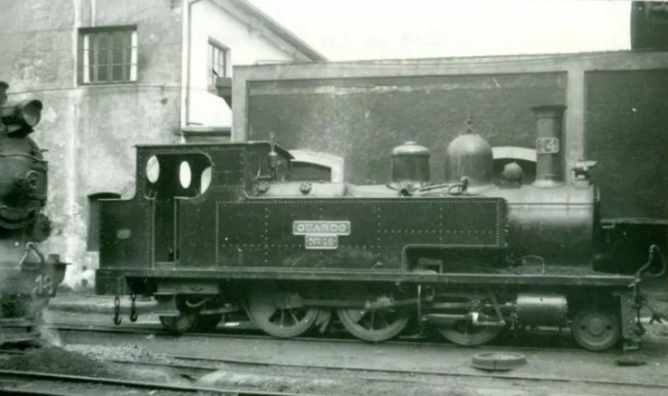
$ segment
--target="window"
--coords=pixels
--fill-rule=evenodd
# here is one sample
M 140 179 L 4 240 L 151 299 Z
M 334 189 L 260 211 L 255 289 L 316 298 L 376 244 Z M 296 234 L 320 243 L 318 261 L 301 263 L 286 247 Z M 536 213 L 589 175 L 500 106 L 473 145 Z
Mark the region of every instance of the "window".
M 91 28 L 81 29 L 79 51 L 81 70 L 79 82 L 85 84 L 96 84 L 133 82 L 137 80 L 137 36 L 136 27 L 105 27 L 103 28 Z
M 99 193 L 88 196 L 89 210 L 87 240 L 87 251 L 99 251 L 100 245 L 99 224 L 99 199 L 120 199 L 120 195 L 113 193 Z
M 229 49 L 211 40 L 209 42 L 209 60 L 208 64 L 209 86 L 216 87 L 216 79 L 219 77 L 227 77 L 227 58 Z

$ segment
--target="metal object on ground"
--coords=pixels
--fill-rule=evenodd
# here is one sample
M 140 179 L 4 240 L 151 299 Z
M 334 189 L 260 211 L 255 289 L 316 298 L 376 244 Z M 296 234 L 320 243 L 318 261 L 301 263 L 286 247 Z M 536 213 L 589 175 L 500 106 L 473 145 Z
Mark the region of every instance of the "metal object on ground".
M 473 356 L 473 360 L 472 367 L 482 370 L 489 371 L 509 371 L 520 367 L 526 364 L 527 361 L 525 356 L 519 353 L 505 352 L 482 352 L 484 353 L 479 353 Z
M 646 358 L 644 355 L 637 353 L 628 353 L 623 355 L 616 360 L 617 365 L 620 366 L 630 367 L 633 366 L 640 366 L 648 364 Z

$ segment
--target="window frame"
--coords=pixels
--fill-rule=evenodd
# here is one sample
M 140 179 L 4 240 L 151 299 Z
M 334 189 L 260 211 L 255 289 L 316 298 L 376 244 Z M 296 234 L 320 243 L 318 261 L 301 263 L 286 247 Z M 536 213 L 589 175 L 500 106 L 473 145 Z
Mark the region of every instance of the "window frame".
M 113 26 L 87 27 L 78 29 L 78 38 L 77 59 L 78 67 L 77 80 L 78 84 L 87 86 L 92 85 L 136 84 L 138 80 L 138 36 L 137 25 L 111 25 Z M 103 81 L 94 81 L 91 75 L 88 76 L 88 81 L 86 81 L 86 73 L 90 73 L 90 68 L 96 68 L 99 63 L 89 64 L 87 52 L 92 49 L 86 48 L 86 36 L 93 37 L 97 34 L 103 33 L 112 34 L 117 32 L 129 33 L 129 44 L 126 38 L 124 42 L 130 46 L 123 46 L 122 57 L 124 63 L 119 64 L 130 68 L 123 67 L 123 79 L 114 81 L 112 65 L 114 66 L 112 55 L 113 47 L 109 46 L 107 50 L 108 61 L 104 64 L 107 68 L 108 78 Z M 130 48 L 130 57 L 128 60 L 126 49 Z
M 224 45 L 218 41 L 212 38 L 209 38 L 207 48 L 207 77 L 208 81 L 207 83 L 209 90 L 215 92 L 217 91 L 216 84 L 216 78 L 221 77 L 227 77 L 229 73 L 230 53 L 230 48 Z M 215 50 L 218 50 L 222 56 L 222 66 L 223 75 L 214 76 L 214 65 L 215 67 L 214 56 Z

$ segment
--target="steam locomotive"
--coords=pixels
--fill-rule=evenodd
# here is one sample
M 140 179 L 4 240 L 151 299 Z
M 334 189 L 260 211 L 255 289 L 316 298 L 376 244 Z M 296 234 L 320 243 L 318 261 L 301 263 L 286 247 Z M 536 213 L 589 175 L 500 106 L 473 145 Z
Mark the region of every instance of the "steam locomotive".
M 3 103 L 0 109 L 0 296 L 0 344 L 30 342 L 40 339 L 39 327 L 42 323 L 42 313 L 50 298 L 56 295 L 56 288 L 64 279 L 66 264 L 61 262 L 58 255 L 52 254 L 45 257 L 38 245 L 50 236 L 50 220 L 43 212 L 47 197 L 47 164 L 39 147 L 30 137 L 41 118 L 42 102 L 38 100 L 25 101 Z M 7 85 L 2 83 L 3 96 Z
M 392 151 L 391 178 L 387 184 L 367 185 L 296 180 L 291 175 L 291 154 L 271 141 L 235 143 L 137 146 L 136 196 L 130 200 L 112 199 L 100 201 L 100 267 L 96 274 L 96 294 L 154 296 L 164 328 L 175 333 L 213 328 L 229 313 L 243 310 L 262 331 L 277 338 L 295 337 L 338 320 L 349 333 L 362 340 L 378 343 L 400 335 L 410 323 L 436 329 L 452 343 L 469 346 L 485 344 L 504 331 L 521 331 L 541 326 L 569 327 L 580 347 L 599 352 L 623 343 L 626 349 L 636 348 L 643 332 L 638 316 L 645 301 L 640 286 L 643 276 L 662 276 L 666 269 L 656 246 L 651 246 L 648 262 L 634 275 L 614 274 L 614 257 L 606 257 L 606 242 L 599 218 L 600 197 L 587 172 L 596 162 L 582 161 L 574 168 L 570 182 L 563 171 L 563 122 L 565 105 L 535 106 L 537 167 L 534 183 L 523 185 L 523 169 L 516 163 L 507 164 L 498 182 L 494 179 L 492 149 L 484 138 L 470 130 L 451 141 L 446 150 L 445 184 L 430 182 L 430 151 L 412 141 L 397 147 Z

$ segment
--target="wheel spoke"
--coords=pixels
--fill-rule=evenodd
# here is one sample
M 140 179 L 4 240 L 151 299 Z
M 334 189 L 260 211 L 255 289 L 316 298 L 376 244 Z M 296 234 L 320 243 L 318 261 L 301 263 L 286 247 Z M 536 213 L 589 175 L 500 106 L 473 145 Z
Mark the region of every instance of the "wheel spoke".
M 280 327 L 285 327 L 285 310 L 280 310 Z
M 291 309 L 287 311 L 289 312 L 291 316 L 294 321 L 295 324 L 299 322 L 299 320 L 295 314 L 293 310 L 292 311 Z

